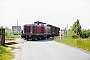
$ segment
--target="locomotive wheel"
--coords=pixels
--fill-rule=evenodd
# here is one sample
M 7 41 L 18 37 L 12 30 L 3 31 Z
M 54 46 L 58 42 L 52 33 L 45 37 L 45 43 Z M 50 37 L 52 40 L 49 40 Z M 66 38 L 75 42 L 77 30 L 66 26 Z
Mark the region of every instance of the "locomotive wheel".
M 29 41 L 28 37 L 27 40 L 28 41 Z
M 26 40 L 26 38 L 23 39 Z

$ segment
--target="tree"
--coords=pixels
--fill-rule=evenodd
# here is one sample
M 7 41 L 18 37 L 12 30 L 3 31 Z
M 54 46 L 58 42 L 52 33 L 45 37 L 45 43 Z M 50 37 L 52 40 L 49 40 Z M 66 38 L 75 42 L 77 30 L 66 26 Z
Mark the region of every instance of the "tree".
M 71 29 L 73 32 L 74 30 L 74 34 L 75 33 L 79 36 L 81 36 L 81 26 L 79 22 L 79 19 L 77 19 L 76 23 L 75 21 Z
M 3 26 L 0 26 L 0 28 L 3 28 Z
M 68 31 L 68 37 L 74 38 L 78 38 L 79 37 L 75 32 L 70 29 Z

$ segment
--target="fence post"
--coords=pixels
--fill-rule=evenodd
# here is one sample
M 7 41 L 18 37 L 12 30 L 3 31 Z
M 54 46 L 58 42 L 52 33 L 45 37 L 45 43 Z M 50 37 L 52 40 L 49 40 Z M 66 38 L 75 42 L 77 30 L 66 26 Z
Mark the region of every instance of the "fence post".
M 0 45 L 3 45 L 4 47 L 5 43 L 5 29 L 0 29 Z
M 5 43 L 5 29 L 2 29 L 2 36 L 1 45 L 3 45 L 4 47 Z
M 1 28 L 0 31 L 0 46 L 1 44 L 1 39 L 2 41 L 1 37 L 2 38 L 1 32 Z

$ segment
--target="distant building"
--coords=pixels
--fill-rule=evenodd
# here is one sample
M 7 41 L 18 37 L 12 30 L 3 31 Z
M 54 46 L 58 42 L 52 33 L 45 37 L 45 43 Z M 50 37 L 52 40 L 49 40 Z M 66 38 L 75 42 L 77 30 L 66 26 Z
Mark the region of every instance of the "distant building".
M 17 35 L 18 33 L 20 36 L 21 32 L 21 26 L 12 26 L 12 28 L 13 34 Z

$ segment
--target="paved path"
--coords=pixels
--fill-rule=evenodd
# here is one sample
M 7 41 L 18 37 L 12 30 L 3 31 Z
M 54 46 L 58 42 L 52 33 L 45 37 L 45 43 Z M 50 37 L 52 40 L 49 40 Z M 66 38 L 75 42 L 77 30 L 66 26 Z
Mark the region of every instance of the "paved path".
M 49 40 L 34 41 L 27 41 L 20 39 L 15 40 L 20 44 L 18 44 L 16 45 L 16 49 L 12 52 L 15 52 L 15 58 L 12 60 L 90 60 L 90 53 L 77 49 L 67 45 L 59 43 Z

